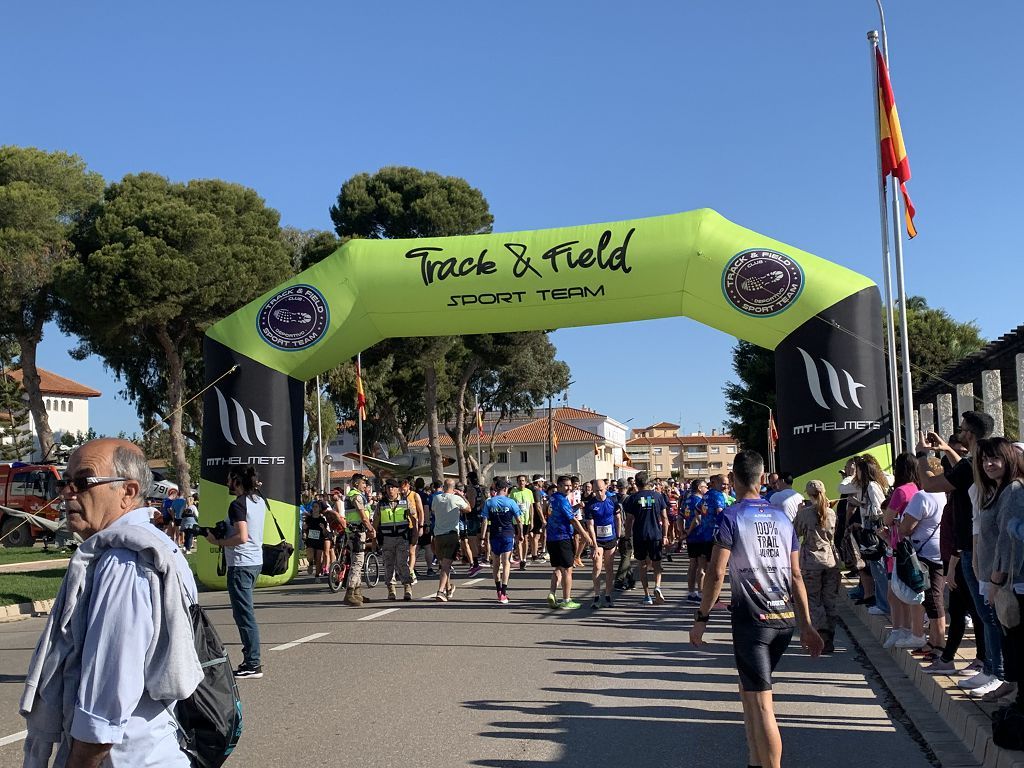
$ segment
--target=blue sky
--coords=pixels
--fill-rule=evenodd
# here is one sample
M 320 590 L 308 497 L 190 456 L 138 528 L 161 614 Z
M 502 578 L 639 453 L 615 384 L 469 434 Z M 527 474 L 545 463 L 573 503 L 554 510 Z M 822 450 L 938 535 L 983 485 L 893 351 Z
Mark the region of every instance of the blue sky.
M 293 227 L 330 229 L 328 210 L 342 182 L 356 173 L 398 163 L 464 177 L 486 194 L 499 231 L 582 224 L 713 207 L 731 220 L 881 280 L 868 31 L 878 25 L 873 1 L 767 3 L 690 0 L 682 3 L 326 3 L 21 3 L 7 7 L 0 37 L 0 66 L 6 72 L 0 142 L 77 152 L 110 182 L 138 171 L 155 171 L 177 180 L 217 177 L 254 187 Z M 906 245 L 908 291 L 979 325 L 990 339 L 1020 324 L 1018 243 L 1007 235 L 1021 205 L 1017 182 L 1023 175 L 1018 31 L 1024 27 L 1024 5 L 1012 0 L 975 3 L 889 1 L 887 11 L 892 76 L 913 172 L 910 191 L 917 206 L 919 237 Z M 720 385 L 730 377 L 731 337 L 682 318 L 557 331 L 553 341 L 574 372 L 571 399 L 637 425 L 680 419 L 685 430 L 718 426 L 725 416 Z M 49 327 L 38 359 L 42 366 L 104 391 L 91 411 L 100 432 L 136 431 L 136 414 L 100 361 L 75 362 L 66 354 L 70 341 Z M 595 360 L 598 349 L 615 350 L 617 365 Z

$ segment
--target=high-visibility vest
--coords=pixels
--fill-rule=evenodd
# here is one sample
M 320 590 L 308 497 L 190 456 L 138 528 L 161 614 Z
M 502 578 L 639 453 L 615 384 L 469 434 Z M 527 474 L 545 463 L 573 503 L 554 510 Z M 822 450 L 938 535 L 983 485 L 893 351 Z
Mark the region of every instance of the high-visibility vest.
M 403 498 L 393 502 L 389 501 L 381 501 L 378 506 L 378 510 L 381 532 L 386 533 L 403 533 L 408 530 L 409 502 Z
M 363 517 L 356 503 L 356 498 L 362 497 L 362 493 L 355 488 L 349 490 L 345 498 L 345 517 L 346 523 L 354 523 L 358 524 L 363 522 Z

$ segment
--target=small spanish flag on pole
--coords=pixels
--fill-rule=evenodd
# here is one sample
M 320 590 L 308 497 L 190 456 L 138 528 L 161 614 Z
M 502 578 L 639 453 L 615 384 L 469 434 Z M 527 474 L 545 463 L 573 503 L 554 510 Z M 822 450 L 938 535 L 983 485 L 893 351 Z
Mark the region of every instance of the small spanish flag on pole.
M 913 221 L 916 211 L 909 197 L 906 186 L 911 177 L 911 173 L 891 83 L 882 53 L 876 46 L 875 51 L 876 59 L 879 107 L 879 128 L 882 171 L 883 177 L 891 176 L 899 181 L 905 209 L 904 214 L 905 222 L 909 238 L 914 238 L 917 232 Z
M 476 410 L 476 423 L 478 438 L 482 440 L 485 434 L 484 429 L 482 409 L 478 406 Z
M 559 440 L 557 428 L 552 428 L 552 448 L 554 453 L 557 453 L 559 449 Z
M 366 420 L 366 399 L 362 383 L 360 359 L 357 356 L 356 365 L 356 404 L 360 420 Z

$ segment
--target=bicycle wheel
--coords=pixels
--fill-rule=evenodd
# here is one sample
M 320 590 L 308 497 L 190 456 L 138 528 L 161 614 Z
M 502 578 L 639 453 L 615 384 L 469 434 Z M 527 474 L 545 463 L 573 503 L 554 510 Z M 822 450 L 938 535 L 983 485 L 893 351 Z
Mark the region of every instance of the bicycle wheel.
M 342 589 L 345 578 L 345 567 L 341 562 L 337 561 L 332 564 L 328 574 L 328 585 L 331 592 L 336 593 Z
M 377 586 L 380 580 L 381 562 L 379 555 L 375 552 L 367 553 L 364 564 L 364 580 L 369 587 L 373 587 Z

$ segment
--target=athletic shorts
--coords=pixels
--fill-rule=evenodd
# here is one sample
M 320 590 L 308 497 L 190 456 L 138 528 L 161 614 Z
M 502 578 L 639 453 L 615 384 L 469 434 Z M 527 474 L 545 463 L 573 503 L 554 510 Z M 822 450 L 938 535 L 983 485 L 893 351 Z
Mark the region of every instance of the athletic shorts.
M 606 551 L 613 550 L 617 547 L 618 543 L 618 539 L 613 539 L 608 541 L 597 541 L 597 544 L 601 549 Z
M 482 527 L 482 517 L 478 514 L 467 514 L 465 517 L 465 529 L 462 538 L 467 538 L 476 537 L 480 535 Z
M 575 556 L 575 552 L 572 539 L 557 541 L 547 540 L 547 549 L 550 559 L 550 563 L 553 568 L 569 568 L 573 567 Z
M 515 541 L 515 537 L 493 537 L 489 539 L 490 550 L 493 555 L 500 555 L 504 553 L 513 551 Z
M 931 620 L 939 619 L 939 609 L 945 610 L 943 599 L 945 583 L 942 577 L 942 565 L 924 558 L 920 558 L 920 562 L 927 567 L 929 576 L 929 584 L 924 593 L 924 604 L 926 616 Z
M 692 559 L 703 557 L 710 559 L 711 554 L 713 547 L 713 542 L 687 542 L 686 547 L 688 557 Z
M 545 523 L 543 515 L 535 512 L 531 529 L 532 534 L 540 534 L 544 532 Z
M 307 539 L 305 543 L 307 549 L 316 550 L 324 550 L 324 540 L 315 540 Z
M 733 649 L 739 675 L 741 688 L 745 691 L 767 691 L 772 689 L 772 674 L 790 643 L 794 632 L 794 628 L 769 628 L 748 621 L 740 622 L 733 620 L 732 625 Z
M 662 558 L 662 539 L 647 541 L 649 540 L 634 539 L 634 544 L 633 557 L 639 561 L 649 560 L 653 562 L 659 562 Z
M 422 534 L 418 538 L 417 543 L 419 547 L 424 547 L 430 545 L 433 538 L 433 534 L 428 531 Z
M 440 560 L 453 560 L 460 547 L 459 532 L 444 533 L 446 534 L 435 535 L 433 539 L 433 547 L 436 557 Z

